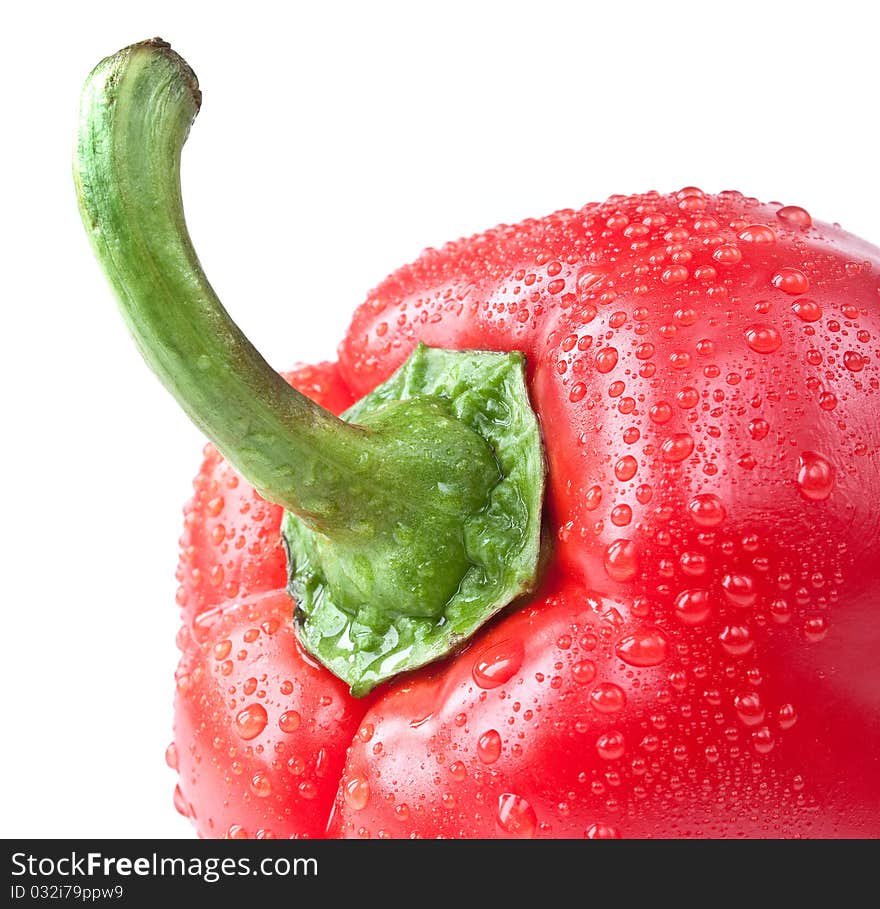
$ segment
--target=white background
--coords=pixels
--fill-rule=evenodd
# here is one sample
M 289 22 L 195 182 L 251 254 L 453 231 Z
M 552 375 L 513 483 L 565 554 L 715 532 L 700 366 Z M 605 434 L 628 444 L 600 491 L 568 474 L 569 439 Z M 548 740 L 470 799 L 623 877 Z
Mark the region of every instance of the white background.
M 385 275 L 429 246 L 494 225 L 623 193 L 695 184 L 710 192 L 733 187 L 760 198 L 798 204 L 878 243 L 880 232 L 876 94 L 880 85 L 877 20 L 868 2 L 606 3 L 263 3 L 115 2 L 8 5 L 0 57 L 2 213 L 2 521 L 2 836 L 191 836 L 190 826 L 172 809 L 173 774 L 162 761 L 170 737 L 176 615 L 173 594 L 180 512 L 198 462 L 201 438 L 142 364 L 128 338 L 79 224 L 69 168 L 79 86 L 98 59 L 136 40 L 160 34 L 188 59 L 200 77 L 205 102 L 184 154 L 184 194 L 190 228 L 206 271 L 235 318 L 276 367 L 332 356 L 352 310 Z

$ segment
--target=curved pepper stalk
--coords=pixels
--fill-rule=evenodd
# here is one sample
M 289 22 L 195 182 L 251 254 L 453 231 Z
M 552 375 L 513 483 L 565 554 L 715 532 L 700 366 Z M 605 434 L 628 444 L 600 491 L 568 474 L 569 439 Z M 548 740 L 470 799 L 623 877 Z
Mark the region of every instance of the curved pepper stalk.
M 185 61 L 158 38 L 126 48 L 101 62 L 88 78 L 83 94 L 74 171 L 82 218 L 99 261 L 115 291 L 122 314 L 145 360 L 195 423 L 266 499 L 285 507 L 292 590 L 298 601 L 298 624 L 304 645 L 359 695 L 396 674 L 444 656 L 504 606 L 535 587 L 538 572 L 544 471 L 539 426 L 529 403 L 521 354 L 418 349 L 399 372 L 339 419 L 290 387 L 265 361 L 227 314 L 202 270 L 185 226 L 180 185 L 180 153 L 202 100 L 196 77 Z

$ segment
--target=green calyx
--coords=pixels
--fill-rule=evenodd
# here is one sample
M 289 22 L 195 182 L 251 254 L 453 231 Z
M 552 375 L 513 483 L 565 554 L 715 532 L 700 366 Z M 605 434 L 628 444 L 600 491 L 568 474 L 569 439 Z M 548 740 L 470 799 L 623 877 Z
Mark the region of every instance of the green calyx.
M 202 98 L 193 72 L 166 43 L 156 39 L 128 47 L 97 65 L 84 88 L 74 172 L 83 221 L 95 251 L 113 287 L 126 322 L 145 360 L 197 425 L 264 497 L 286 508 L 283 530 L 290 557 L 290 589 L 297 602 L 297 626 L 304 646 L 360 695 L 394 675 L 443 657 L 503 607 L 535 586 L 538 572 L 544 469 L 538 424 L 528 400 L 521 354 L 474 351 L 454 352 L 419 347 L 390 379 L 338 418 L 291 388 L 261 357 L 226 312 L 203 273 L 186 230 L 180 192 L 180 153 Z
M 290 557 L 290 589 L 298 604 L 297 621 L 302 642 L 321 662 L 350 684 L 354 694 L 362 694 L 401 671 L 416 668 L 446 655 L 505 605 L 534 587 L 539 556 L 543 463 L 539 427 L 528 400 L 521 354 L 474 351 L 456 352 L 418 346 L 404 365 L 388 380 L 344 414 L 345 419 L 383 431 L 418 453 L 398 488 L 402 506 L 416 506 L 408 515 L 368 530 L 365 539 L 347 547 L 313 532 L 293 514 L 286 515 L 283 530 Z M 463 457 L 465 448 L 448 444 L 451 425 L 470 429 L 493 455 L 491 463 L 480 457 Z M 422 428 L 439 429 L 440 444 L 423 447 Z M 414 409 L 418 415 L 413 423 L 404 423 L 400 416 Z

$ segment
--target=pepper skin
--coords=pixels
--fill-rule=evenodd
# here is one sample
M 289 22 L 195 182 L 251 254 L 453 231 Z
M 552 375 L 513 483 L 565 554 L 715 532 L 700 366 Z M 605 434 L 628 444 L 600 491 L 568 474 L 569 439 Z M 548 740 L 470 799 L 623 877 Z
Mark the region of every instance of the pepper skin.
M 506 816 L 523 816 L 522 831 L 548 836 L 880 837 L 880 512 L 880 398 L 878 394 L 880 251 L 834 226 L 815 223 L 801 207 L 766 205 L 732 191 L 713 196 L 688 187 L 676 194 L 621 197 L 491 232 L 427 253 L 385 281 L 357 312 L 341 349 L 341 372 L 356 395 L 384 377 L 415 340 L 455 347 L 514 347 L 527 355 L 533 400 L 543 424 L 559 587 L 540 605 L 501 621 L 436 678 L 409 682 L 377 703 L 366 716 L 372 745 L 353 744 L 340 792 L 370 792 L 369 799 L 337 799 L 335 834 L 504 836 L 513 832 Z M 482 666 L 498 662 L 504 684 L 485 684 Z M 494 730 L 491 761 L 480 748 Z
M 619 196 L 431 249 L 384 281 L 356 312 L 325 382 L 339 390 L 333 409 L 365 396 L 391 377 L 419 343 L 446 350 L 519 351 L 525 358 L 531 403 L 540 420 L 548 472 L 544 511 L 549 541 L 540 587 L 496 616 L 449 657 L 394 678 L 358 702 L 297 644 L 277 548 L 281 509 L 267 506 L 243 538 L 258 543 L 246 556 L 231 555 L 225 527 L 240 526 L 232 511 L 217 531 L 217 490 L 235 475 L 213 452 L 187 520 L 181 578 L 185 628 L 175 731 L 180 780 L 176 800 L 203 836 L 464 837 L 880 837 L 880 514 L 880 250 L 796 207 L 688 187 L 676 193 Z M 89 188 L 91 158 L 83 152 L 85 224 L 116 217 Z M 163 360 L 150 363 L 197 420 L 192 371 L 178 390 Z M 118 274 L 103 260 L 126 306 L 143 290 L 134 267 Z M 275 499 L 302 514 L 301 492 L 284 487 Z M 260 503 L 241 478 L 235 502 Z M 234 456 L 239 454 L 222 425 L 214 430 Z M 280 488 L 271 470 L 260 474 L 261 485 Z M 303 800 L 302 782 L 314 782 L 317 797 Z M 284 730 L 281 716 L 293 709 L 300 719 Z
M 418 339 L 437 346 L 521 349 L 533 366 L 530 383 L 549 459 L 555 570 L 529 607 L 505 617 L 448 663 L 393 684 L 368 710 L 352 740 L 329 831 L 331 836 L 859 837 L 880 835 L 880 618 L 877 611 L 878 567 L 877 293 L 880 253 L 835 227 L 810 225 L 804 210 L 762 205 L 732 192 L 713 197 L 690 188 L 676 194 L 626 197 L 498 230 L 431 252 L 386 280 L 357 312 L 341 349 L 340 368 L 355 396 L 388 377 Z
M 282 509 L 263 500 L 209 444 L 185 516 L 178 571 L 178 599 L 183 622 L 177 641 L 183 653 L 176 674 L 175 739 L 166 752 L 166 760 L 181 776 L 173 797 L 176 809 L 192 820 L 202 837 L 322 837 L 348 746 L 370 701 L 351 697 L 347 687 L 300 648 L 292 626 L 285 558 L 280 536 Z M 284 377 L 310 398 L 336 413 L 352 402 L 333 365 L 324 363 L 295 370 Z

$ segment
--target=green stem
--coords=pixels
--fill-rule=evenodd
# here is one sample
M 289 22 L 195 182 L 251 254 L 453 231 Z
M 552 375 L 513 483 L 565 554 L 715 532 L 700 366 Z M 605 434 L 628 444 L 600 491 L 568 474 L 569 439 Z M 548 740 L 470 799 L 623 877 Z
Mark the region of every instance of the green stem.
M 263 496 L 308 519 L 311 525 L 326 532 L 349 530 L 369 516 L 360 512 L 355 494 L 371 451 L 367 431 L 343 422 L 293 389 L 271 368 L 227 314 L 203 272 L 186 229 L 181 198 L 180 152 L 202 101 L 196 77 L 185 61 L 158 38 L 132 46 L 101 62 L 91 74 L 83 94 L 75 171 L 82 216 L 98 257 L 116 291 L 125 320 L 145 360 L 192 419 Z M 371 490 L 369 510 L 379 490 Z

